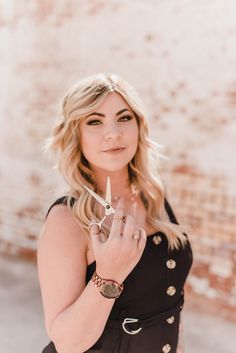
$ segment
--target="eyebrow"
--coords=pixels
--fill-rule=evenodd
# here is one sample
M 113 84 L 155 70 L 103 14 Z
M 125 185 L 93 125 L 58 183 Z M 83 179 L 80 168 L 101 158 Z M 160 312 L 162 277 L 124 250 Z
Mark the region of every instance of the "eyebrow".
M 85 117 L 86 118 L 87 118 L 92 115 L 95 115 L 105 118 L 105 115 L 101 113 L 95 112 L 94 112 L 90 114 Z M 123 109 L 121 110 L 115 114 L 117 115 L 117 116 L 126 111 L 131 112 L 127 109 Z

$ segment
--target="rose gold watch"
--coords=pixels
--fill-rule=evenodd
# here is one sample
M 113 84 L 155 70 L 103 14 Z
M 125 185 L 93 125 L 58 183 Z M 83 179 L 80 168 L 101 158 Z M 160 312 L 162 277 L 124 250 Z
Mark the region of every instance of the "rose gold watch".
M 104 279 L 98 276 L 96 272 L 97 271 L 95 271 L 91 279 L 92 283 L 98 288 L 101 294 L 105 297 L 110 299 L 117 298 L 118 298 L 124 288 L 122 283 L 121 286 L 119 283 L 113 280 L 109 279 Z

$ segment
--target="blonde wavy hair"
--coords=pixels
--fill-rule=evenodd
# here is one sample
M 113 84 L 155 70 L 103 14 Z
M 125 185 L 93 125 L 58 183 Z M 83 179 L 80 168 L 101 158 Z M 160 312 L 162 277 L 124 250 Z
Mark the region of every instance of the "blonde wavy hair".
M 133 158 L 128 164 L 128 169 L 130 181 L 130 185 L 135 186 L 140 192 L 141 198 L 147 211 L 147 221 L 157 230 L 164 233 L 168 239 L 169 249 L 179 249 L 180 245 L 184 246 L 188 242 L 181 226 L 170 222 L 165 209 L 165 189 L 158 170 L 160 153 L 158 144 L 148 138 L 149 133 L 145 110 L 141 100 L 132 86 L 116 74 L 108 74 L 100 73 L 94 75 L 88 76 L 82 79 L 74 85 L 66 95 L 62 103 L 62 119 L 54 128 L 51 137 L 47 139 L 44 145 L 44 151 L 51 153 L 56 161 L 54 168 L 58 169 L 69 186 L 67 194 L 67 205 L 87 236 L 89 236 L 88 227 L 92 219 L 99 219 L 100 221 L 95 199 L 86 190 L 83 186 L 83 184 L 98 192 L 93 172 L 90 168 L 89 163 L 84 156 L 81 150 L 81 141 L 79 127 L 81 120 L 87 115 L 93 112 L 111 92 L 116 92 L 120 94 L 130 107 L 137 119 L 139 133 L 137 150 Z M 109 229 L 104 224 L 104 233 L 107 238 L 109 235 Z M 73 197 L 76 202 L 71 202 Z

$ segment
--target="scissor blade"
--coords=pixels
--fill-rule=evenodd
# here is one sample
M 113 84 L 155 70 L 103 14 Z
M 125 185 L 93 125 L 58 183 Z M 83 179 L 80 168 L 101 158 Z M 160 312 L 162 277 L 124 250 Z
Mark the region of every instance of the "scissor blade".
M 105 207 L 106 207 L 107 203 L 106 201 L 92 190 L 85 185 L 83 183 L 83 185 L 90 194 L 100 203 Z
M 105 198 L 108 203 L 111 204 L 111 187 L 110 182 L 110 178 L 108 175 L 107 179 L 106 192 L 106 196 Z
M 106 207 L 105 208 L 105 215 L 107 216 L 111 214 L 112 212 L 113 214 L 113 209 L 111 205 L 111 191 L 110 178 L 108 175 L 107 179 L 106 190 L 106 194 L 105 198 L 107 203 L 109 204 L 110 208 Z

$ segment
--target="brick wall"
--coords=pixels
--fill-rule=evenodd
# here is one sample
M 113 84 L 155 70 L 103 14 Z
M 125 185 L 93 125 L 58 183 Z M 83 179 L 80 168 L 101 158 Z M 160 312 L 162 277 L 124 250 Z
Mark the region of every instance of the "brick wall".
M 168 187 L 168 192 L 178 219 L 181 224 L 185 226 L 193 248 L 194 260 L 191 274 L 188 279 L 186 288 L 190 295 L 190 305 L 202 309 L 203 307 L 212 313 L 219 315 L 235 322 L 236 306 L 236 284 L 235 280 L 236 266 L 236 241 L 235 237 L 236 221 L 235 213 L 236 203 L 236 195 L 229 194 L 229 186 L 232 181 L 228 180 L 224 175 L 207 175 L 185 165 L 180 165 L 167 172 L 169 174 L 164 174 Z
M 1 194 L 0 219 L 0 252 L 35 259 L 36 244 L 46 211 L 55 198 L 63 193 L 63 180 L 51 167 L 51 163 L 43 156 L 41 150 L 42 142 L 49 134 L 58 114 L 60 100 L 68 88 L 79 78 L 95 72 L 116 72 L 133 84 L 143 98 L 148 110 L 151 137 L 166 147 L 164 152 L 170 160 L 163 162 L 162 174 L 167 186 L 169 197 L 180 221 L 187 225 L 194 252 L 194 264 L 186 286 L 192 297 L 192 303 L 203 307 L 203 301 L 220 315 L 232 319 L 236 309 L 235 264 L 236 256 L 235 215 L 236 197 L 235 178 L 236 166 L 234 160 L 236 125 L 236 72 L 235 68 L 236 4 L 235 0 L 193 1 L 165 1 L 141 0 L 133 2 L 119 1 L 27 1 L 18 2 L 0 1 L 0 44 L 1 82 L 0 176 Z

